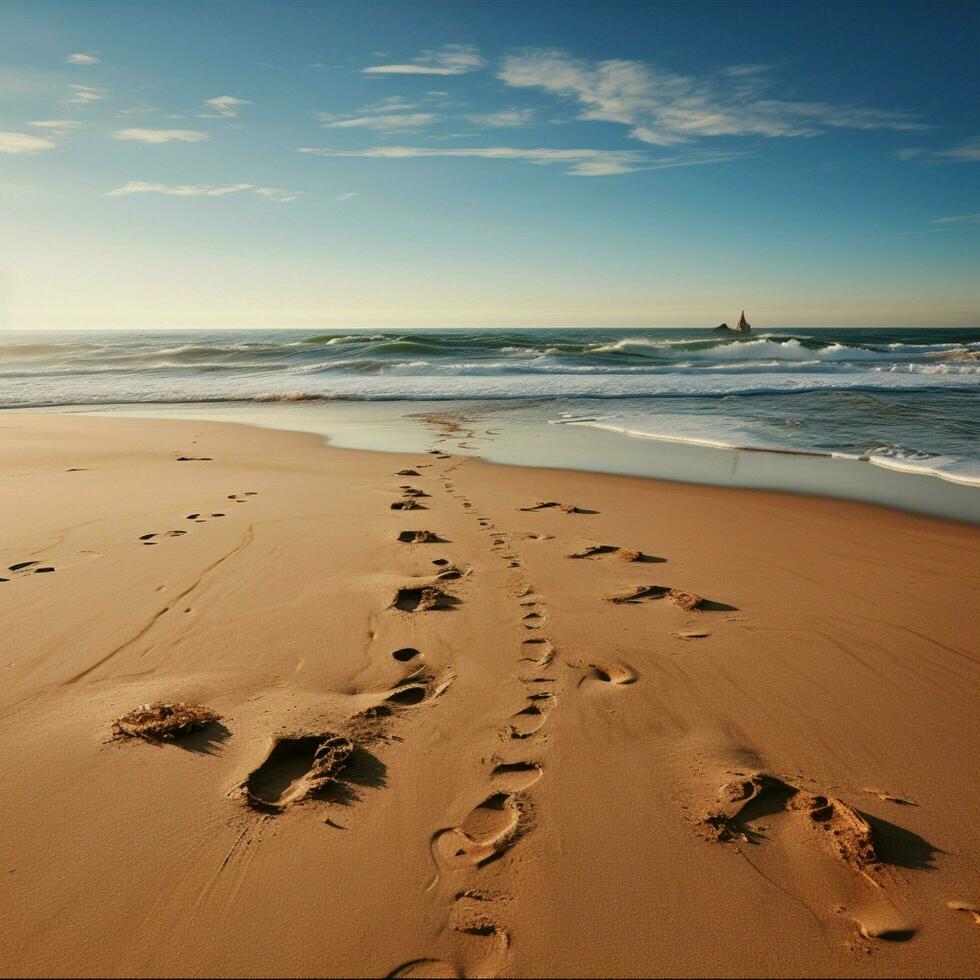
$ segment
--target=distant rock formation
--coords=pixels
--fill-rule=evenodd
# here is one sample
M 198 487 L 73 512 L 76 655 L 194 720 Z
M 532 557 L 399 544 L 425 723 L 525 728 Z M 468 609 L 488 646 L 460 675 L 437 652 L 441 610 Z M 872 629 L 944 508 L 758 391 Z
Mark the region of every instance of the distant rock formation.
M 716 331 L 735 332 L 742 332 L 747 333 L 751 331 L 751 327 L 745 318 L 744 309 L 740 316 L 739 321 L 737 326 L 733 328 L 726 323 L 721 324 L 715 328 Z

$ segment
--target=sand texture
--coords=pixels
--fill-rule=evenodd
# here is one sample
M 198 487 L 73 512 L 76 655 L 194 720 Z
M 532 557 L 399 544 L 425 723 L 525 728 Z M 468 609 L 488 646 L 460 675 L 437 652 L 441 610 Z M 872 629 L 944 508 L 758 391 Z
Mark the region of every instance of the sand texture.
M 495 466 L 457 455 L 466 424 L 432 416 L 433 453 L 382 454 L 329 449 L 314 437 L 227 424 L 9 413 L 0 416 L 0 777 L 4 804 L 0 851 L 0 970 L 4 976 L 976 976 L 980 962 L 980 628 L 980 533 L 976 528 L 853 503 L 552 470 Z

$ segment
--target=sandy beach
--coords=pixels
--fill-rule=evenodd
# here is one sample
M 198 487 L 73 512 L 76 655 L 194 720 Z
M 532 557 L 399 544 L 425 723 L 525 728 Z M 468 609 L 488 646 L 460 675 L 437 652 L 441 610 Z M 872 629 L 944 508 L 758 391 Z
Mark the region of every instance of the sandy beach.
M 0 849 L 0 971 L 5 976 L 976 976 L 980 938 L 980 855 L 977 836 L 980 534 L 975 526 L 852 502 L 580 472 L 495 465 L 457 454 L 461 434 L 452 418 L 431 419 L 433 451 L 398 454 L 328 448 L 319 437 L 224 423 L 13 413 L 0 415 L 0 774 L 5 804 Z M 221 720 L 168 741 L 125 736 L 113 723 L 142 704 L 203 704 Z

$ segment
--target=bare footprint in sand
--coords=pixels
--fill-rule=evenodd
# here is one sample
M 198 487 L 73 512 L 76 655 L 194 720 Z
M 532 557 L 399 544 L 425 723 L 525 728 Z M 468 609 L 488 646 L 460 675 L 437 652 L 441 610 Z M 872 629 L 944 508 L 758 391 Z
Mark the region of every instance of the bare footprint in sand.
M 450 594 L 433 587 L 409 587 L 398 589 L 391 606 L 405 612 L 421 612 L 435 610 L 449 610 L 458 605 L 460 600 Z
M 311 798 L 329 787 L 347 764 L 355 748 L 355 744 L 343 736 L 325 733 L 313 735 L 285 736 L 277 738 L 265 761 L 246 778 L 241 787 L 244 798 L 252 808 L 271 814 L 281 813 L 289 806 Z
M 469 813 L 464 821 L 456 827 L 437 833 L 433 839 L 433 850 L 443 863 L 450 866 L 471 865 L 481 867 L 496 858 L 514 844 L 520 836 L 526 803 L 519 795 L 505 792 L 496 792 L 489 796 Z
M 455 679 L 455 675 L 447 673 L 440 678 L 429 676 L 418 676 L 414 675 L 401 683 L 385 698 L 385 703 L 398 707 L 413 707 L 430 702 L 442 695 Z
M 558 501 L 541 501 L 532 506 L 519 508 L 520 511 L 526 512 L 530 512 L 547 509 L 557 509 L 563 513 L 576 514 L 598 514 L 599 511 L 582 508 L 575 505 L 557 502 Z
M 442 960 L 427 958 L 421 958 L 406 962 L 388 973 L 386 978 L 412 978 L 434 980 L 455 980 L 461 976 L 450 964 Z
M 548 715 L 553 708 L 555 703 L 554 695 L 546 694 L 530 696 L 528 705 L 511 717 L 507 729 L 509 736 L 513 739 L 526 739 L 538 732 L 546 723 Z
M 555 649 L 548 639 L 529 639 L 522 642 L 521 647 L 521 656 L 518 662 L 529 662 L 541 667 L 547 667 L 552 663 L 555 657 Z
M 412 544 L 433 543 L 445 543 L 445 539 L 440 537 L 437 533 L 427 530 L 403 530 L 398 535 L 397 539 L 399 542 Z
M 570 553 L 566 557 L 570 559 L 592 559 L 607 556 L 614 556 L 621 561 L 643 563 L 656 563 L 665 561 L 665 559 L 649 556 L 638 550 L 629 549 L 608 545 L 594 545 L 577 552 Z
M 607 601 L 616 604 L 635 604 L 647 599 L 660 599 L 665 598 L 685 611 L 691 611 L 700 610 L 704 607 L 705 599 L 699 595 L 664 586 L 654 585 L 637 586 L 627 591 L 607 597 Z
M 493 785 L 497 790 L 510 793 L 519 792 L 528 788 L 536 783 L 543 776 L 543 770 L 537 763 L 529 762 L 517 762 L 513 763 L 501 763 L 494 768 L 491 775 Z
M 621 662 L 616 663 L 589 663 L 584 665 L 588 671 L 583 681 L 591 679 L 614 685 L 629 685 L 634 683 L 639 679 L 639 674 L 633 667 Z M 577 665 L 569 664 L 569 666 L 584 666 L 580 664 Z

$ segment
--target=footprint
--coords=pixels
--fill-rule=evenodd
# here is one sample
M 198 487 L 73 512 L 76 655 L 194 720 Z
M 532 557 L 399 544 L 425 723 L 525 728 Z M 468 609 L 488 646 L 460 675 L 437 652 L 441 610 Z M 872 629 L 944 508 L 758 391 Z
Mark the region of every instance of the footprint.
M 434 587 L 427 587 L 413 588 L 409 587 L 398 589 L 391 606 L 405 612 L 419 612 L 433 610 L 448 610 L 459 604 L 459 599 Z
M 582 508 L 575 505 L 551 501 L 542 501 L 532 506 L 519 508 L 520 511 L 529 512 L 547 509 L 557 509 L 565 513 L 578 514 L 598 514 L 599 511 Z
M 437 833 L 433 842 L 436 853 L 450 866 L 466 864 L 481 867 L 496 858 L 514 844 L 520 835 L 524 806 L 519 796 L 504 792 L 495 792 L 475 807 L 459 826 Z
M 423 656 L 418 649 L 406 647 L 397 650 L 392 653 L 392 657 L 399 662 L 407 662 L 417 657 L 421 658 Z
M 175 460 L 180 462 L 189 461 L 212 461 L 212 457 L 198 457 L 180 456 Z
M 314 735 L 278 737 L 263 763 L 248 776 L 242 785 L 242 790 L 247 803 L 255 809 L 274 814 L 283 812 L 288 806 L 313 797 L 335 782 L 337 777 L 347 764 L 356 746 L 346 737 L 329 733 Z
M 701 610 L 706 600 L 701 596 L 664 586 L 653 585 L 651 586 L 637 586 L 630 590 L 616 595 L 607 597 L 607 601 L 616 604 L 634 604 L 646 599 L 660 599 L 665 597 L 685 611 Z
M 522 617 L 522 621 L 525 628 L 531 630 L 540 629 L 544 622 L 544 618 L 540 613 L 534 612 L 528 612 Z
M 441 538 L 435 533 L 428 530 L 405 530 L 400 532 L 397 538 L 399 542 L 412 544 L 431 543 L 445 543 L 445 539 Z
M 413 498 L 409 498 L 404 500 L 394 502 L 390 505 L 390 509 L 395 510 L 415 510 L 428 509 L 420 504 Z
M 973 920 L 976 925 L 980 925 L 980 905 L 973 903 L 961 901 L 950 901 L 946 903 L 946 908 L 950 910 L 964 912 L 972 916 Z
M 498 790 L 512 793 L 524 790 L 535 784 L 543 776 L 543 771 L 538 764 L 531 762 L 517 762 L 515 763 L 503 763 L 496 766 L 492 772 L 493 785 Z
M 455 932 L 469 938 L 466 944 L 469 948 L 462 950 L 464 960 L 478 957 L 478 962 L 466 965 L 465 976 L 495 977 L 503 966 L 510 943 L 509 934 L 497 921 L 506 900 L 502 895 L 470 889 L 457 895 L 449 916 L 449 926 Z
M 775 776 L 765 773 L 754 773 L 731 781 L 720 788 L 718 802 L 701 820 L 701 832 L 705 839 L 724 842 L 733 840 L 747 842 L 759 839 L 751 824 L 754 819 L 781 812 L 800 814 L 805 821 L 801 828 L 804 833 L 814 833 L 849 867 L 868 876 L 878 863 L 872 827 L 862 815 L 838 798 L 813 793 L 796 787 Z
M 633 683 L 638 679 L 639 675 L 637 671 L 628 665 L 621 663 L 606 664 L 592 663 L 587 665 L 594 679 L 616 685 L 628 685 Z
M 414 469 L 405 469 L 397 471 L 395 475 L 402 476 L 420 476 L 419 472 Z
M 387 974 L 387 978 L 429 978 L 431 980 L 454 980 L 461 975 L 449 964 L 444 961 L 430 958 L 422 958 L 409 961 L 396 968 Z
M 549 695 L 545 704 L 532 700 L 527 706 L 511 718 L 508 727 L 511 738 L 518 739 L 524 739 L 533 735 L 541 729 L 546 722 L 551 702 L 553 698 Z
M 588 559 L 610 555 L 615 555 L 618 559 L 628 562 L 656 563 L 665 561 L 664 559 L 646 555 L 642 551 L 622 548 L 608 545 L 595 545 L 586 548 L 581 551 L 568 554 L 566 557 L 570 559 Z
M 522 656 L 518 662 L 530 662 L 540 667 L 547 667 L 553 662 L 556 652 L 550 641 L 546 639 L 529 639 L 522 642 L 521 647 Z
M 22 571 L 38 565 L 39 561 L 22 561 L 8 566 L 8 570 L 12 572 Z

